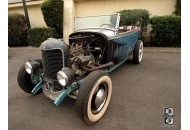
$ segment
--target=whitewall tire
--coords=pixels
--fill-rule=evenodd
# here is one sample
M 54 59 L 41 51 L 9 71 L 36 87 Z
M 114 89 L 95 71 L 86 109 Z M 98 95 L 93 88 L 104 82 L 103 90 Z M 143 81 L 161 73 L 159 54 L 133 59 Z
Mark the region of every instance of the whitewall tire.
M 135 46 L 133 53 L 133 59 L 134 63 L 138 64 L 142 61 L 143 55 L 143 42 L 140 40 L 138 40 Z
M 104 72 L 100 71 L 95 71 L 91 73 L 84 79 L 84 81 L 79 90 L 79 92 L 77 96 L 76 105 L 76 109 L 77 113 L 81 119 L 85 121 L 88 124 L 93 124 L 99 120 L 100 120 L 106 111 L 110 101 L 112 92 L 112 83 L 110 78 L 108 74 Z

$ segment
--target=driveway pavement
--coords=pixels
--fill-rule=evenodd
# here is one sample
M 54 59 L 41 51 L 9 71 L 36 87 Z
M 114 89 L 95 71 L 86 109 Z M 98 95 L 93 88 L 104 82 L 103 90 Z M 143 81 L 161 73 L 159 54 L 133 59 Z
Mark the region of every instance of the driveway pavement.
M 161 52 L 157 51 L 145 51 L 144 54 L 142 63 L 138 65 L 133 64 L 131 58 L 124 64 L 111 73 L 113 88 L 112 98 L 106 113 L 101 120 L 92 126 L 88 126 L 77 117 L 74 106 L 75 106 L 75 100 L 67 98 L 57 108 L 53 103 L 53 101 L 47 98 L 43 93 L 35 96 L 23 92 L 19 87 L 17 83 L 17 73 L 22 64 L 30 58 L 39 59 L 40 57 L 40 53 L 39 49 L 17 48 L 9 48 L 8 61 L 8 124 L 9 130 L 86 130 L 92 129 L 93 130 L 179 130 L 181 127 L 181 79 L 181 53 L 172 51 L 172 52 L 165 51 Z M 165 107 L 172 107 L 174 111 L 174 124 L 169 126 L 164 124 L 163 112 Z

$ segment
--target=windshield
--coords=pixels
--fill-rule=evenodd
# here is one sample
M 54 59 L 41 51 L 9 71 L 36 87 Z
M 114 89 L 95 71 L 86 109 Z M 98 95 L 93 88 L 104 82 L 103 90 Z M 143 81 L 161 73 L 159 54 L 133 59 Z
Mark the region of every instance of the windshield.
M 102 15 L 96 16 L 80 17 L 76 17 L 75 20 L 75 30 L 87 28 L 110 28 L 115 29 L 117 25 L 118 14 L 113 14 L 109 15 Z

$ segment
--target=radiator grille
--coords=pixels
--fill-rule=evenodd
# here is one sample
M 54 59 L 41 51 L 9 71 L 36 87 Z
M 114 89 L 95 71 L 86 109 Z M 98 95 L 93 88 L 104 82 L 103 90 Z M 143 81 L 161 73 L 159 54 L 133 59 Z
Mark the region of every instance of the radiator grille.
M 61 70 L 63 66 L 63 61 L 62 54 L 61 50 L 55 49 L 57 50 L 50 50 L 42 51 L 42 60 L 43 68 L 44 76 L 51 79 L 56 79 L 54 80 L 58 79 L 56 77 L 57 72 Z

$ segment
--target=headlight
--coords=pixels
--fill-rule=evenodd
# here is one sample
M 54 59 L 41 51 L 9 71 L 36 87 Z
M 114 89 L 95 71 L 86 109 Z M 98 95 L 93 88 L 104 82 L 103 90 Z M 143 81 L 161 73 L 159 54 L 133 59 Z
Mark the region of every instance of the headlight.
M 28 74 L 32 74 L 32 67 L 30 63 L 28 62 L 26 62 L 25 65 L 25 69 Z
M 68 78 L 66 74 L 62 71 L 59 71 L 57 74 L 57 79 L 59 83 L 63 86 L 67 86 L 65 85 L 68 84 Z
M 39 68 L 40 68 L 40 64 L 34 60 L 30 61 L 29 61 L 25 63 L 25 69 L 28 74 L 36 74 Z
M 57 79 L 59 83 L 63 86 L 66 86 L 72 84 L 74 80 L 74 76 L 71 69 L 64 67 L 65 68 L 61 68 L 63 69 L 57 73 Z

